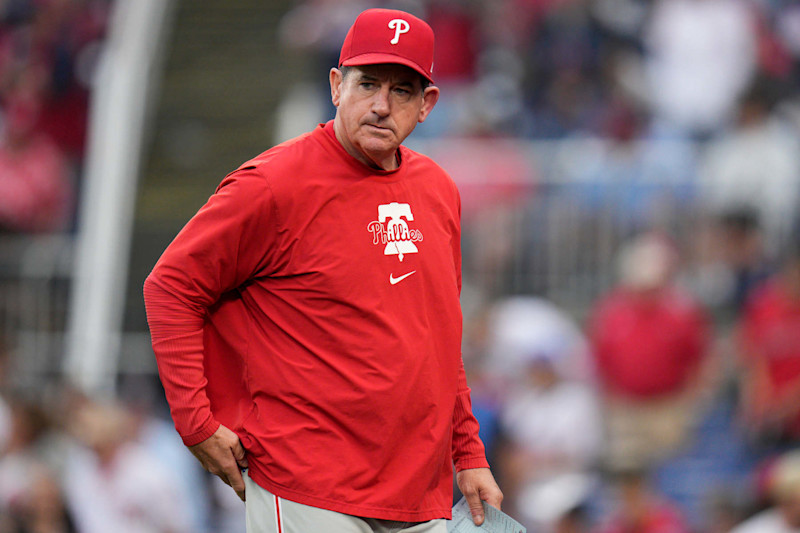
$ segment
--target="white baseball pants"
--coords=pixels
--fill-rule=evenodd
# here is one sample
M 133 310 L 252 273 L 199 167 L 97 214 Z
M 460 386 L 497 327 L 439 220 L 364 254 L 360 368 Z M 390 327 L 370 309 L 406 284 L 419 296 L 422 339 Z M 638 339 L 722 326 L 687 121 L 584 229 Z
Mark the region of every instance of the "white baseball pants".
M 254 482 L 245 473 L 246 495 L 246 533 L 422 533 L 446 533 L 446 521 L 442 519 L 425 522 L 400 522 L 357 517 L 301 504 L 277 497 Z

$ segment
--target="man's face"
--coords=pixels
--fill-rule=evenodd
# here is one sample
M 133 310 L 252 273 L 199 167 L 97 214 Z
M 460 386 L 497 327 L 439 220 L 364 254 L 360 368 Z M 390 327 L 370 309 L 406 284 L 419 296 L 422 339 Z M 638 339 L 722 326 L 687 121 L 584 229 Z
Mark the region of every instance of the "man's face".
M 397 167 L 395 155 L 397 149 L 418 123 L 423 122 L 438 100 L 439 90 L 433 85 L 422 90 L 419 74 L 406 66 L 391 64 L 351 67 L 346 77 L 339 69 L 331 69 L 330 76 L 332 102 L 337 108 L 334 126 L 336 135 L 346 151 L 369 166 L 389 170 Z

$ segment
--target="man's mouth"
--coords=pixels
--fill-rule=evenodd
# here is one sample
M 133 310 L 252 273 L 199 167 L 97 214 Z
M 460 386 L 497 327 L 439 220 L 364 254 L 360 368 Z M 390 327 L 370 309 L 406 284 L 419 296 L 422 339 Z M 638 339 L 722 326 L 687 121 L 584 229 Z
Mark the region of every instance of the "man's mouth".
M 370 128 L 384 132 L 391 132 L 391 129 L 387 127 L 371 123 L 367 123 L 366 126 L 370 127 Z

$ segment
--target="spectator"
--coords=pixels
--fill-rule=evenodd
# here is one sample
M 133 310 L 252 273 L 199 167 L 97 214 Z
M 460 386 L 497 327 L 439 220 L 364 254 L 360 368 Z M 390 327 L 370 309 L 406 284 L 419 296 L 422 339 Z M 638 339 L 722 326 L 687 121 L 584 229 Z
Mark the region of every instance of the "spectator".
M 58 480 L 53 472 L 42 465 L 37 465 L 25 474 L 31 481 L 26 496 L 18 502 L 11 517 L 15 523 L 11 531 L 22 533 L 78 533 L 77 529 L 71 515 L 67 510 Z
M 602 58 L 597 29 L 590 16 L 589 2 L 581 1 L 550 2 L 548 8 L 539 7 L 541 19 L 531 33 L 532 37 L 524 52 L 530 72 L 526 92 L 528 103 L 534 113 L 529 135 L 535 138 L 562 138 L 577 134 L 584 134 L 598 130 L 605 104 L 600 67 Z M 538 2 L 543 5 L 549 2 Z
M 733 309 L 737 316 L 743 307 L 748 294 L 768 277 L 771 271 L 771 267 L 765 247 L 764 233 L 757 213 L 747 208 L 731 210 L 722 214 L 719 221 L 721 232 L 721 241 L 723 245 L 723 256 L 734 280 L 731 302 Z
M 434 61 L 437 79 L 437 83 L 445 85 L 463 83 L 474 79 L 480 42 L 478 9 L 473 2 L 462 0 L 429 0 L 426 10 L 426 16 L 437 37 L 437 44 L 434 53 Z
M 487 350 L 487 372 L 503 383 L 505 388 L 527 372 L 531 356 L 538 354 L 549 354 L 559 376 L 570 381 L 580 381 L 590 384 L 595 381 L 586 338 L 571 316 L 551 302 L 538 297 L 517 296 L 503 299 L 495 303 L 489 312 Z
M 800 251 L 796 247 L 786 257 L 779 272 L 756 289 L 748 300 L 740 326 L 740 346 L 742 354 L 741 410 L 746 430 L 753 441 L 763 447 L 765 452 L 784 449 L 799 442 L 800 436 Z
M 745 209 L 753 211 L 762 225 L 767 253 L 772 254 L 785 242 L 799 214 L 797 205 L 800 200 L 800 134 L 772 110 L 776 102 L 771 85 L 762 80 L 752 86 L 742 100 L 734 127 L 707 147 L 698 168 L 701 196 L 704 206 L 713 212 L 720 213 Z
M 779 1 L 777 6 L 773 6 L 767 16 L 771 16 L 774 24 L 774 35 L 779 47 L 790 55 L 793 79 L 790 80 L 789 86 L 796 85 L 798 78 L 798 67 L 800 67 L 800 5 L 789 0 Z
M 41 103 L 41 112 L 36 125 L 37 130 L 48 135 L 72 163 L 78 164 L 83 156 L 85 146 L 88 114 L 89 90 L 96 58 L 99 54 L 99 44 L 104 36 L 110 0 L 55 0 L 37 1 L 23 0 L 9 3 L 6 13 L 7 32 L 0 37 L 0 91 L 6 91 L 20 72 L 33 68 L 39 69 L 41 75 L 37 85 L 37 95 Z
M 191 522 L 191 532 L 196 533 L 210 533 L 210 531 L 235 531 L 237 530 L 215 527 L 216 519 L 209 504 L 213 500 L 208 486 L 218 480 L 208 475 L 190 454 L 185 453 L 185 447 L 176 433 L 167 412 L 158 413 L 160 406 L 166 411 L 163 398 L 163 392 L 155 376 L 127 375 L 120 379 L 117 391 L 117 395 L 129 415 L 130 429 L 136 443 L 141 444 L 145 450 L 175 482 L 175 487 L 181 501 L 185 502 Z M 236 509 L 241 515 L 241 505 Z M 233 498 L 239 503 L 238 498 Z
M 658 126 L 669 131 L 704 139 L 726 127 L 733 115 L 738 100 L 753 78 L 756 62 L 754 23 L 749 6 L 744 0 L 656 0 L 653 5 L 649 23 L 644 30 L 644 40 L 646 47 L 645 68 L 652 108 Z
M 53 464 L 48 461 L 51 445 L 51 426 L 49 414 L 37 404 L 19 397 L 10 398 L 7 408 L 4 400 L 0 409 L 4 436 L 0 453 L 0 531 L 43 533 L 67 533 L 76 531 L 72 518 L 66 507 Z
M 501 415 L 503 432 L 506 444 L 499 458 L 504 488 L 509 495 L 509 500 L 519 519 L 532 531 L 555 532 L 573 511 L 582 507 L 595 481 L 593 470 L 601 448 L 602 430 L 596 399 L 587 384 L 566 379 L 559 373 L 557 359 L 560 354 L 532 353 L 528 358 L 525 376 L 510 396 Z
M 691 250 L 689 264 L 681 274 L 681 282 L 710 309 L 713 309 L 721 324 L 728 327 L 737 319 L 751 290 L 765 280 L 774 270 L 773 258 L 767 254 L 763 228 L 757 211 L 747 206 L 734 206 L 720 213 L 709 213 L 698 221 L 690 238 L 689 246 Z
M 33 89 L 26 80 L 22 80 L 17 91 L 10 96 L 6 108 L 4 129 L 0 138 L 0 231 L 11 232 L 53 232 L 67 229 L 71 220 L 73 199 L 72 177 L 64 155 L 52 141 L 35 129 L 41 105 Z M 35 72 L 29 71 L 29 76 L 36 76 Z
M 599 455 L 602 440 L 600 418 L 588 363 L 587 344 L 580 330 L 566 313 L 545 299 L 527 297 L 513 297 L 494 304 L 489 323 L 488 373 L 502 380 L 502 406 L 500 411 L 501 441 L 497 459 L 511 512 L 532 531 L 557 531 L 579 515 L 583 503 L 595 482 L 593 468 Z
M 689 533 L 690 530 L 682 513 L 676 506 L 658 494 L 649 483 L 645 472 L 637 469 L 619 471 L 614 474 L 615 486 L 618 492 L 616 506 L 609 516 L 601 520 L 601 525 L 595 529 L 595 533 Z
M 731 530 L 730 533 L 795 533 L 800 531 L 800 451 L 795 450 L 780 457 L 773 466 L 768 486 L 773 505 L 767 509 L 750 518 Z
M 605 402 L 608 437 L 607 459 L 611 468 L 647 468 L 677 451 L 687 440 L 693 416 L 697 414 L 699 395 L 703 382 L 701 378 L 710 333 L 707 316 L 690 296 L 677 288 L 672 281 L 677 258 L 674 249 L 663 237 L 647 234 L 638 237 L 625 247 L 620 254 L 620 284 L 594 305 L 590 328 L 590 336 Z
M 188 533 L 191 529 L 187 507 L 171 473 L 164 470 L 147 449 L 133 440 L 133 424 L 128 413 L 115 405 L 83 401 L 76 408 L 69 426 L 75 436 L 86 448 L 72 447 L 67 458 L 65 476 L 65 489 L 68 504 L 81 533 L 107 533 L 111 524 L 116 533 Z
M 747 516 L 747 512 L 750 505 L 750 494 L 738 486 L 729 486 L 710 491 L 704 499 L 702 513 L 702 526 L 701 530 L 705 533 L 728 533 Z
M 325 71 L 338 64 L 341 43 L 351 23 L 360 12 L 375 5 L 374 0 L 303 0 L 287 12 L 280 21 L 279 30 L 279 39 L 284 49 L 291 51 L 304 51 L 306 56 L 305 61 L 309 66 L 309 72 L 318 72 Z M 333 116 L 335 109 L 330 102 L 330 90 L 326 80 L 322 83 L 315 79 L 314 82 L 300 80 L 291 86 L 278 106 L 274 136 L 279 143 L 303 133 L 320 122 L 324 122 Z

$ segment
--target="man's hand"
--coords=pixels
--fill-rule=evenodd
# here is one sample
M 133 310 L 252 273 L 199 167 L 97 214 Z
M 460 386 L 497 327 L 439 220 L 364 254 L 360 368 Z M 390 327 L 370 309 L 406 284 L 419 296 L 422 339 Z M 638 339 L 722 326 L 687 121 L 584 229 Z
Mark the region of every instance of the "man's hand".
M 471 511 L 473 522 L 478 526 L 482 524 L 484 520 L 484 513 L 482 501 L 486 501 L 490 505 L 500 510 L 503 498 L 503 494 L 495 481 L 491 472 L 488 468 L 475 468 L 473 469 L 466 469 L 457 473 L 456 478 L 457 484 L 460 490 L 466 499 Z
M 212 436 L 196 445 L 188 447 L 189 449 L 207 471 L 217 476 L 234 489 L 241 500 L 245 502 L 245 485 L 240 468 L 247 468 L 247 462 L 244 449 L 237 435 L 225 426 L 221 425 Z

